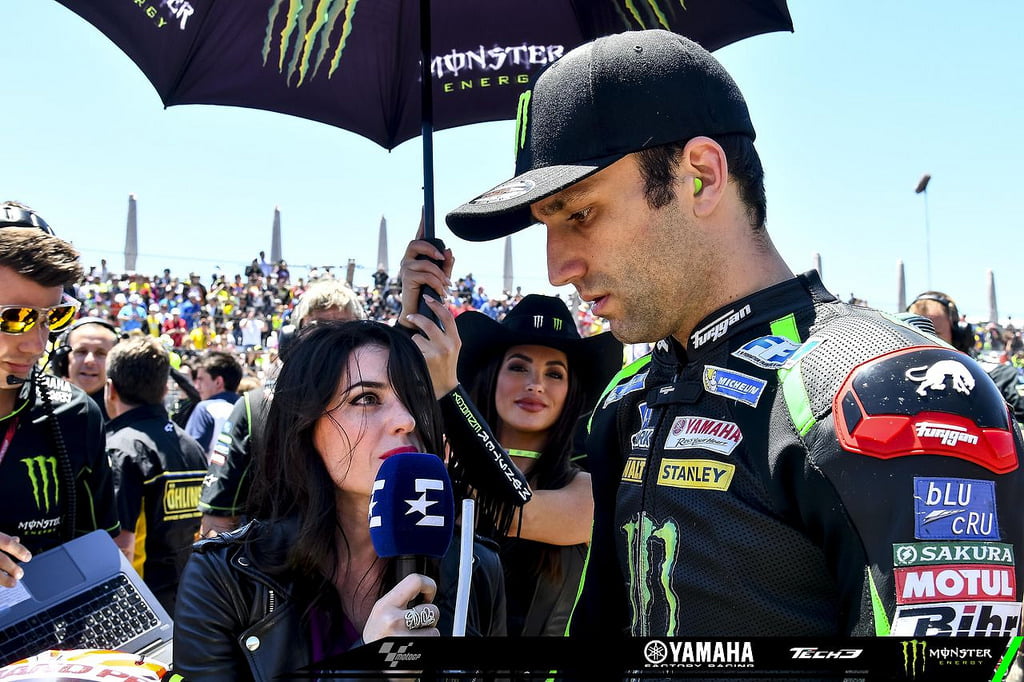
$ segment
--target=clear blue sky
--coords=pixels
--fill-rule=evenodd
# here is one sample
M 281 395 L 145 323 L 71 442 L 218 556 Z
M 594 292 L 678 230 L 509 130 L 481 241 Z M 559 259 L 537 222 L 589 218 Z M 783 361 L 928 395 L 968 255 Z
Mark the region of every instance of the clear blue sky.
M 1023 41 L 1024 3 L 1007 0 L 973 3 L 933 0 L 863 3 L 834 0 L 789 0 L 796 32 L 758 36 L 717 52 L 746 95 L 758 134 L 757 145 L 767 172 L 769 231 L 794 271 L 810 269 L 814 252 L 821 253 L 825 285 L 844 298 L 853 292 L 881 309 L 896 307 L 896 259 L 906 261 L 908 297 L 927 288 L 924 198 L 912 192 L 922 174 L 930 173 L 931 286 L 951 293 L 970 316 L 986 315 L 985 269 L 995 270 L 1001 317 L 1024 318 L 1024 274 L 1019 266 L 1024 112 Z M 0 4 L 0 73 L 2 77 L 0 199 L 18 199 L 33 206 L 94 265 L 102 257 L 121 268 L 128 194 L 138 197 L 140 270 L 210 273 L 219 264 L 230 276 L 269 245 L 274 205 L 282 207 L 285 257 L 291 265 L 358 262 L 356 284 L 367 283 L 376 263 L 378 225 L 382 214 L 388 219 L 392 273 L 418 222 L 421 200 L 420 142 L 414 139 L 389 152 L 347 131 L 274 113 L 208 106 L 164 107 L 136 66 L 93 27 L 51 0 L 7 0 Z M 502 241 L 479 245 L 462 243 L 443 228 L 443 213 L 511 175 L 512 123 L 500 121 L 435 134 L 438 234 L 456 250 L 456 275 L 472 271 L 491 291 L 501 288 Z M 543 230 L 535 227 L 513 238 L 516 281 L 527 292 L 552 292 L 545 273 Z

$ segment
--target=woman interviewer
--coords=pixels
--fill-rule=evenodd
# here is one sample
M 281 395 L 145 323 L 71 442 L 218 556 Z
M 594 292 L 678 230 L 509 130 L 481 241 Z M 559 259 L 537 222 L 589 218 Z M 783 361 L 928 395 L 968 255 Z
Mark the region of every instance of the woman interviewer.
M 319 323 L 298 335 L 279 375 L 263 434 L 256 449 L 256 467 L 250 501 L 254 521 L 239 530 L 198 543 L 181 579 L 177 607 L 174 650 L 175 672 L 196 680 L 268 680 L 370 641 L 389 636 L 435 636 L 450 630 L 456 571 L 449 570 L 448 556 L 441 563 L 440 589 L 431 577 L 414 573 L 396 582 L 391 561 L 378 557 L 371 542 L 367 518 L 374 479 L 383 459 L 403 451 L 441 452 L 440 418 L 422 357 L 406 336 L 376 322 Z M 504 635 L 504 608 L 501 569 L 494 552 L 477 545 L 468 628 L 470 634 Z M 425 602 L 410 608 L 408 603 L 419 596 Z

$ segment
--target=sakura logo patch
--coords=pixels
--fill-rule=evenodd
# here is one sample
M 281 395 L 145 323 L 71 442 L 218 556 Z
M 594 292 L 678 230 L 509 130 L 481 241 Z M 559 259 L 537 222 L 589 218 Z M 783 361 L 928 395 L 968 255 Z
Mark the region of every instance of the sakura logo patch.
M 909 380 L 919 384 L 916 393 L 921 396 L 927 396 L 929 391 L 944 391 L 950 389 L 969 396 L 975 385 L 975 380 L 966 366 L 956 360 L 941 360 L 930 366 L 924 365 L 907 369 L 904 376 Z

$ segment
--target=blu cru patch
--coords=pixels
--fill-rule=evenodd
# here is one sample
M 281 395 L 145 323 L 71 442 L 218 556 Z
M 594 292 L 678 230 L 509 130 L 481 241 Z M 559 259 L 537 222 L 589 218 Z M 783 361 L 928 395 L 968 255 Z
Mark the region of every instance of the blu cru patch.
M 914 477 L 915 528 L 915 538 L 925 540 L 1000 540 L 995 497 L 995 486 L 994 481 Z

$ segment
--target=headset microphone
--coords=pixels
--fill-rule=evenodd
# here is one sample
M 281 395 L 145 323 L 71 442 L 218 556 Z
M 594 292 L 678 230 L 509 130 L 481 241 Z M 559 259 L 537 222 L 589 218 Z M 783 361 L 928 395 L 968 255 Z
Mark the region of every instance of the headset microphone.
M 420 572 L 424 557 L 441 557 L 446 553 L 453 537 L 454 521 L 454 502 L 451 483 L 444 463 L 437 455 L 410 452 L 396 454 L 384 460 L 377 474 L 370 501 L 369 520 L 371 540 L 379 557 L 398 559 L 398 581 L 413 572 Z
M 22 378 L 14 376 L 9 374 L 6 378 L 6 383 L 11 386 L 18 385 L 22 385 L 28 382 L 28 378 Z

